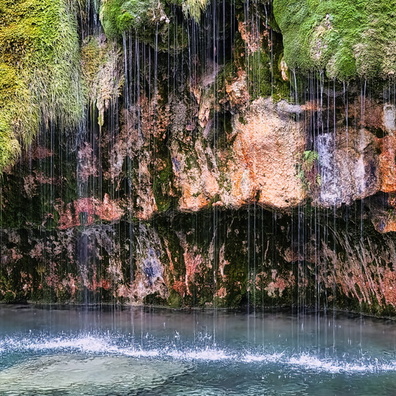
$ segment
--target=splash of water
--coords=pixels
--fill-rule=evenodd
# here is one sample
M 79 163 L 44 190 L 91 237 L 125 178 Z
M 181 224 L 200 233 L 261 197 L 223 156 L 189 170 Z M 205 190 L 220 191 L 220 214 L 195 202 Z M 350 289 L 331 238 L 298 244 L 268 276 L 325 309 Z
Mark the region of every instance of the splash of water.
M 278 365 L 288 367 L 292 369 L 303 370 L 334 374 L 340 373 L 359 374 L 390 372 L 396 372 L 396 360 L 387 361 L 372 357 L 365 357 L 364 359 L 354 360 L 321 357 L 311 353 L 294 353 L 289 351 L 275 352 L 261 352 L 224 349 L 213 346 L 207 346 L 202 348 L 190 347 L 161 346 L 157 348 L 144 348 L 139 345 L 126 346 L 117 344 L 111 336 L 99 336 L 88 334 L 69 337 L 63 336 L 51 338 L 42 337 L 34 338 L 8 338 L 0 341 L 0 356 L 9 353 L 17 352 L 22 353 L 30 351 L 42 353 L 71 354 L 80 354 L 92 356 L 108 356 L 125 358 L 162 360 L 185 363 L 198 362 L 213 362 L 243 364 Z

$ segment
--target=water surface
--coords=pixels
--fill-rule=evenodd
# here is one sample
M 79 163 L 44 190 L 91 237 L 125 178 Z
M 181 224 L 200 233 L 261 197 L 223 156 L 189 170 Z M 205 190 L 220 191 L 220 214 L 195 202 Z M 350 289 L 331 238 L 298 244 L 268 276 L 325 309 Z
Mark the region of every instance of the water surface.
M 95 308 L 43 309 L 26 306 L 0 306 L 0 395 L 246 395 L 395 395 L 396 383 L 396 322 L 330 313 L 295 315 L 283 313 L 240 313 L 221 311 L 179 311 L 139 308 Z

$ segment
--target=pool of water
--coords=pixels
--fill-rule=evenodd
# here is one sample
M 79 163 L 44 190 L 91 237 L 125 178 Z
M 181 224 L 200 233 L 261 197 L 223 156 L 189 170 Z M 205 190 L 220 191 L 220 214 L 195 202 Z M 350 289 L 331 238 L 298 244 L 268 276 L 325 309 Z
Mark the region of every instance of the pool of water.
M 232 313 L 224 311 L 176 311 L 141 308 L 85 308 L 53 309 L 25 306 L 0 306 L 0 395 L 218 395 L 368 395 L 396 395 L 396 322 L 330 313 L 295 315 L 283 313 Z

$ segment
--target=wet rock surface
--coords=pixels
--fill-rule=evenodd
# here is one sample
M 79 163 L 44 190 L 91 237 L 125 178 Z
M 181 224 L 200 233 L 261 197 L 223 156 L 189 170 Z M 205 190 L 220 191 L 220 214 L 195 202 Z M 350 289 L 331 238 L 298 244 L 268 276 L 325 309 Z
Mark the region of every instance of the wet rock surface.
M 72 41 L 82 56 L 78 90 L 84 110 L 70 125 L 60 116 L 44 114 L 32 145 L 25 147 L 17 165 L 4 171 L 0 183 L 0 301 L 107 302 L 158 304 L 176 307 L 234 307 L 252 305 L 336 304 L 341 307 L 361 308 L 368 312 L 394 314 L 396 300 L 393 289 L 395 253 L 394 235 L 396 231 L 395 86 L 392 77 L 391 32 L 381 42 L 389 57 L 380 57 L 385 74 L 366 81 L 363 64 L 356 65 L 361 81 L 345 66 L 343 53 L 329 54 L 333 41 L 326 43 L 327 35 L 340 34 L 346 26 L 331 18 L 338 10 L 329 10 L 314 27 L 307 57 L 314 63 L 330 60 L 325 66 L 299 70 L 292 55 L 293 49 L 284 39 L 296 26 L 278 17 L 280 29 L 273 15 L 271 1 L 252 5 L 247 16 L 242 8 L 205 3 L 198 9 L 179 5 L 139 8 L 138 17 L 130 9 L 122 11 L 118 2 L 108 1 L 101 9 L 101 19 L 107 36 L 100 32 L 98 10 L 68 9 L 80 21 L 80 42 L 75 34 Z M 369 47 L 354 46 L 357 60 Z M 146 20 L 147 29 L 135 33 L 134 29 Z M 274 13 L 280 13 L 280 0 Z M 314 8 L 322 13 L 323 5 Z

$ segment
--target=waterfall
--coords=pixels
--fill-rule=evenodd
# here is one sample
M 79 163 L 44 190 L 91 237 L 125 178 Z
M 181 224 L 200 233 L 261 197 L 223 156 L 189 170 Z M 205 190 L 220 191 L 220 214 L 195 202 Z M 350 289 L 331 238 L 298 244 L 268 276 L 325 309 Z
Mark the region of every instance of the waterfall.
M 221 0 L 3 0 L 0 9 L 0 356 L 0 394 L 32 394 L 105 395 L 290 394 L 393 394 L 395 381 L 396 249 L 396 21 L 393 1 Z
M 244 3 L 187 0 L 181 4 L 142 2 L 140 6 L 119 0 L 70 2 L 58 0 L 56 9 L 65 11 L 57 21 L 59 30 L 50 30 L 57 44 L 49 47 L 55 61 L 30 63 L 23 53 L 14 55 L 26 69 L 25 78 L 7 99 L 11 109 L 4 121 L 12 136 L 6 141 L 21 140 L 13 153 L 6 151 L 1 185 L 1 266 L 0 300 L 19 301 L 156 304 L 177 307 L 247 307 L 253 311 L 269 306 L 319 310 L 348 306 L 377 314 L 393 312 L 395 301 L 391 286 L 394 256 L 392 232 L 396 230 L 394 183 L 395 86 L 390 65 L 381 64 L 381 77 L 373 77 L 373 63 L 362 65 L 361 55 L 374 62 L 366 47 L 356 44 L 354 69 L 343 64 L 327 34 L 343 34 L 354 42 L 343 24 L 330 16 L 337 12 L 332 5 L 304 5 L 298 15 L 282 8 L 283 0 Z M 300 40 L 308 26 L 296 20 L 320 14 L 304 48 Z M 20 113 L 17 97 L 29 93 L 31 113 Z M 362 31 L 373 27 L 359 14 Z M 9 76 L 16 74 L 11 61 L 4 72 Z M 22 129 L 32 131 L 24 143 L 20 137 Z M 10 34 L 13 25 L 4 20 L 4 33 Z M 57 71 L 58 80 L 46 76 L 49 69 Z M 25 18 L 9 12 L 22 27 Z M 372 257 L 373 250 L 377 253 L 371 263 L 361 255 Z M 62 50 L 73 50 L 69 60 Z M 12 167 L 18 152 L 22 148 L 18 162 Z M 350 50 L 343 41 L 342 52 Z

